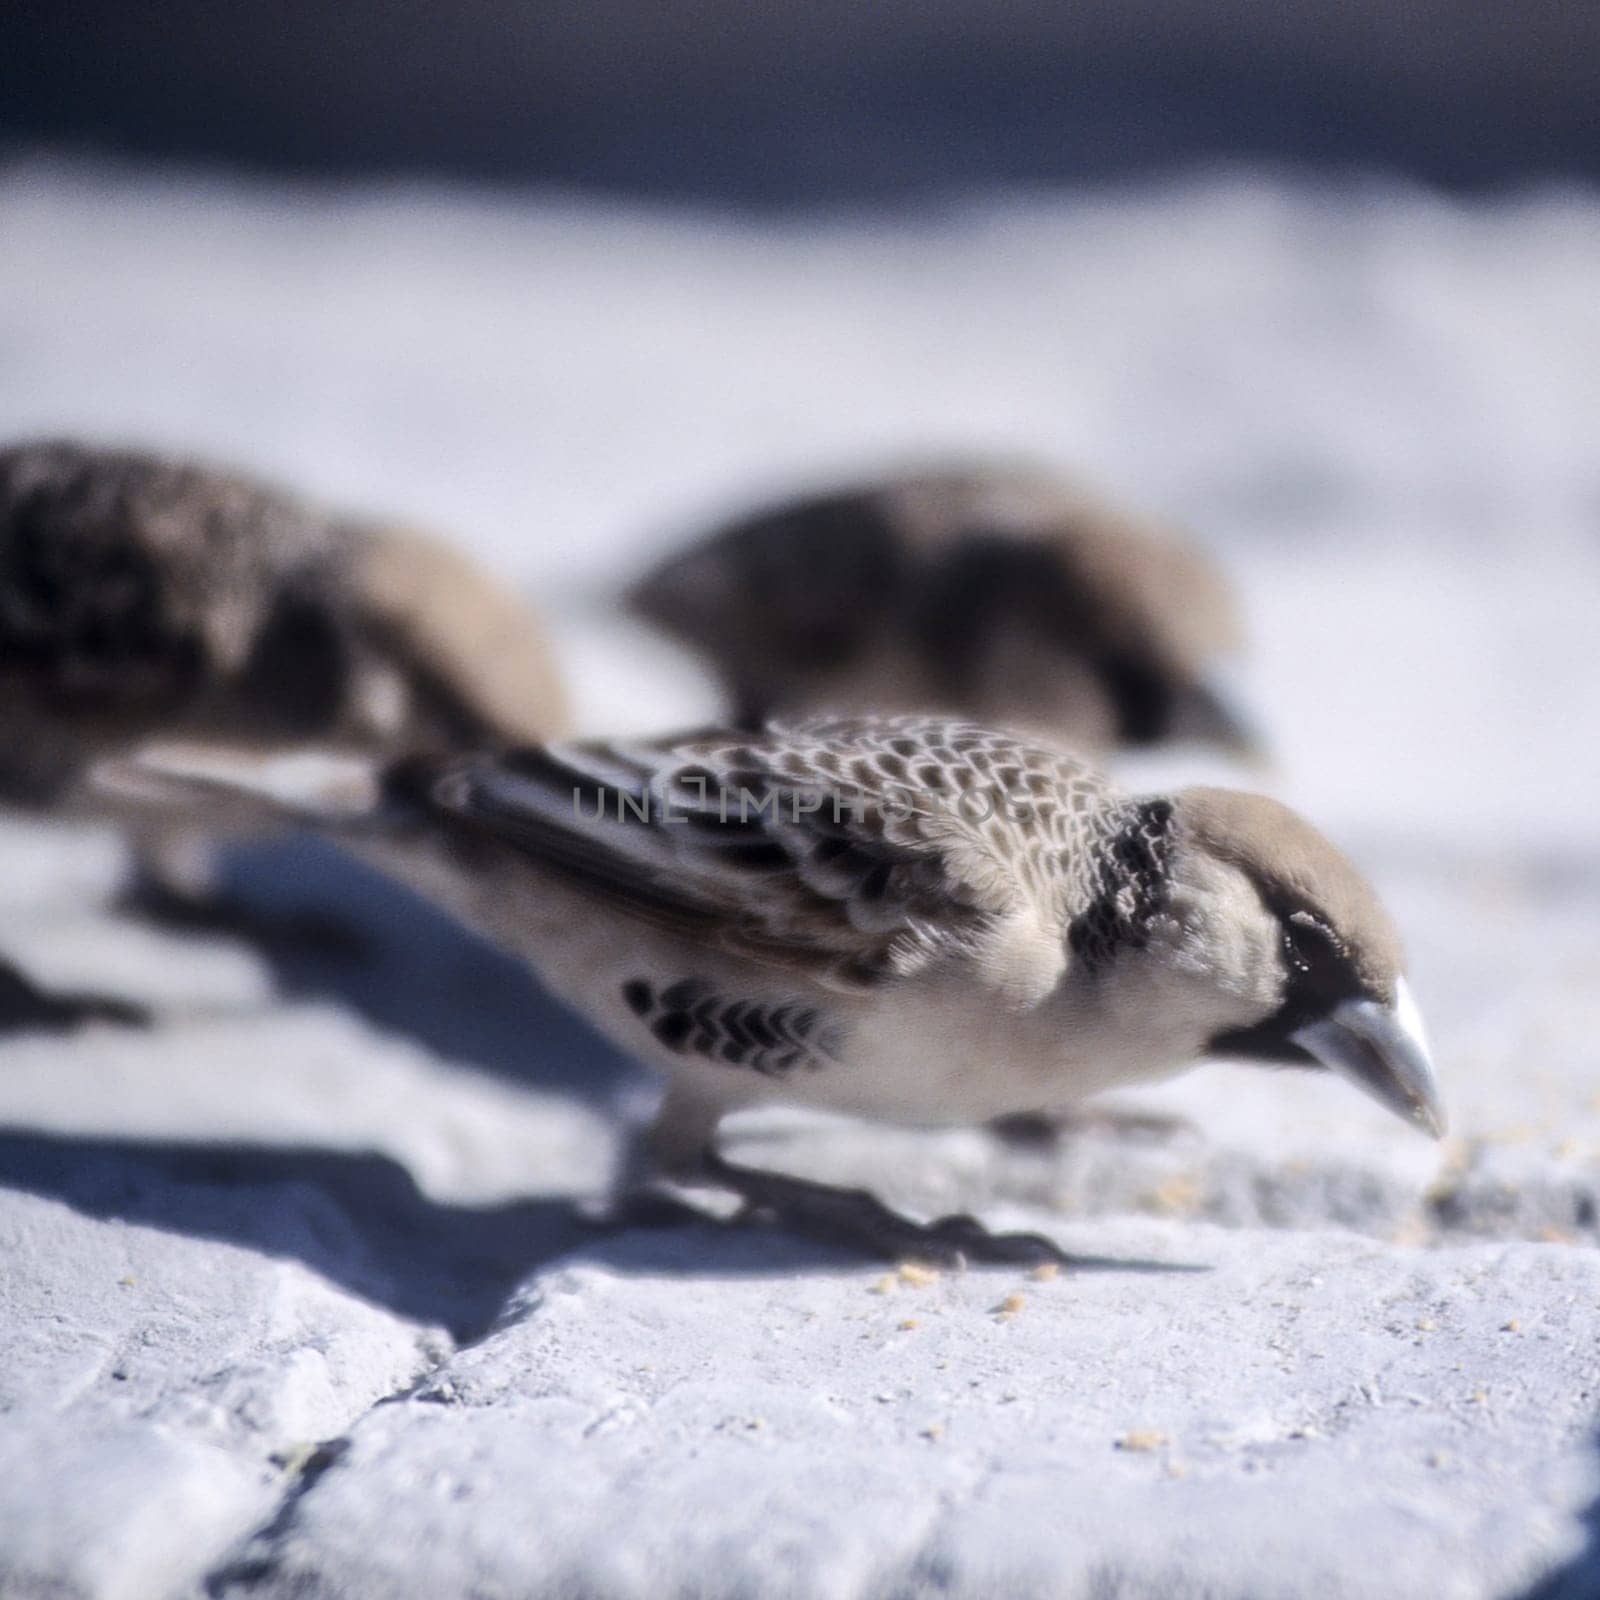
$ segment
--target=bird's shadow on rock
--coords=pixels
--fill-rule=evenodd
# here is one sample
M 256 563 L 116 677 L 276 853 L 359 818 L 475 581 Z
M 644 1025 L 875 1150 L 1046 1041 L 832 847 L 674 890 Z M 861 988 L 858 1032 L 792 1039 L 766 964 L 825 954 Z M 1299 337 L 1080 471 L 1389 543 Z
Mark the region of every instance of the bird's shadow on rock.
M 574 1254 L 630 1275 L 772 1276 L 842 1266 L 840 1255 L 782 1235 L 703 1223 L 621 1230 L 588 1220 L 569 1196 L 545 1196 L 484 1205 L 446 1203 L 424 1194 L 404 1166 L 382 1153 L 232 1143 L 126 1139 L 14 1130 L 0 1133 L 0 1186 L 61 1201 L 79 1214 L 227 1244 L 273 1258 L 299 1260 L 326 1280 L 410 1320 L 445 1326 L 458 1341 L 469 1342 L 492 1328 L 518 1285 L 555 1258 Z
M 459 1340 L 474 1337 L 492 1322 L 511 1289 L 541 1263 L 574 1247 L 589 1233 L 567 1198 L 540 1197 L 480 1206 L 443 1203 L 424 1194 L 404 1167 L 384 1154 L 228 1143 L 153 1141 L 13 1131 L 0 1133 L 0 1185 L 61 1201 L 78 1213 L 236 1246 L 268 1257 L 300 1260 L 321 1276 L 408 1319 L 446 1326 Z
M 644 1079 L 639 1066 L 543 987 L 527 966 L 466 929 L 421 897 L 324 840 L 306 836 L 237 847 L 226 855 L 221 894 L 287 994 L 336 1000 L 386 1030 L 413 1038 L 437 1054 L 519 1084 L 573 1095 L 589 1103 L 608 1103 Z
M 149 1015 L 137 1003 L 114 996 L 105 996 L 79 991 L 50 991 L 39 984 L 16 963 L 0 957 L 0 1038 L 14 1034 L 64 1034 L 96 1022 L 108 1022 L 126 1026 L 145 1026 Z
M 518 1285 L 557 1257 L 572 1256 L 630 1275 L 715 1279 L 861 1270 L 863 1259 L 765 1226 L 744 1227 L 700 1220 L 659 1227 L 613 1227 L 586 1219 L 569 1196 L 544 1196 L 483 1205 L 449 1203 L 425 1195 L 405 1167 L 384 1154 L 234 1143 L 139 1140 L 14 1130 L 0 1133 L 0 1186 L 59 1200 L 80 1214 L 223 1243 L 271 1257 L 301 1261 L 318 1275 L 409 1320 L 445 1326 L 458 1341 L 472 1341 L 492 1328 Z M 1158 1262 L 1095 1259 L 1082 1264 L 1102 1270 L 1187 1270 Z

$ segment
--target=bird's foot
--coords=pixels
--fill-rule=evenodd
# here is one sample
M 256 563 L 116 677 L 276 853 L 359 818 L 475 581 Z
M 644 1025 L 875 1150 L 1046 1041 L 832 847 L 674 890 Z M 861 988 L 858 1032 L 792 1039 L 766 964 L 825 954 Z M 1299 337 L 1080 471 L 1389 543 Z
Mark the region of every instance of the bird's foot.
M 893 1261 L 912 1260 L 957 1270 L 971 1263 L 1070 1264 L 1071 1258 L 1049 1239 L 1039 1234 L 995 1234 L 970 1215 L 951 1216 L 924 1225 L 898 1214 L 867 1190 L 839 1188 L 790 1175 L 758 1170 L 731 1163 L 708 1153 L 703 1162 L 706 1178 L 743 1200 L 739 1221 L 757 1221 L 770 1218 L 800 1234 L 834 1246 Z

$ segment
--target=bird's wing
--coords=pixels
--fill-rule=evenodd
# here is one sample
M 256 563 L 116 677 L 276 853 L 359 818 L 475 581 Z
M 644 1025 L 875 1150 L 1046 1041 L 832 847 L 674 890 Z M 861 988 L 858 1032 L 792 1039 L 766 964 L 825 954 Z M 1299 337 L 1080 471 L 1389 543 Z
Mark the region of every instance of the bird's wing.
M 849 989 L 913 973 L 947 955 L 965 955 L 1015 1005 L 1035 1004 L 1057 984 L 1068 959 L 1068 929 L 1090 891 L 1084 869 L 1099 817 L 1120 800 L 1104 781 L 1070 757 L 1004 735 L 927 717 L 871 717 L 776 726 L 756 736 L 715 730 L 645 745 L 581 744 L 549 747 L 455 765 L 435 787 L 433 804 L 534 858 L 539 864 L 638 918 L 751 959 L 804 970 L 820 982 Z

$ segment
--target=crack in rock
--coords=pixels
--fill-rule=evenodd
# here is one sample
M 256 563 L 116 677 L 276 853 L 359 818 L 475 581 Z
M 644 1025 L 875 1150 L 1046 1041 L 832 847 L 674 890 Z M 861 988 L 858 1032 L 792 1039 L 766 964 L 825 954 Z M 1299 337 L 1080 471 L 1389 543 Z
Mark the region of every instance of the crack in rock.
M 292 1532 L 302 1504 L 330 1472 L 334 1470 L 350 1451 L 352 1435 L 361 1422 L 383 1407 L 423 1397 L 422 1391 L 463 1347 L 435 1345 L 431 1364 L 404 1386 L 375 1400 L 341 1435 L 317 1443 L 300 1460 L 270 1518 L 235 1545 L 235 1551 L 205 1575 L 201 1586 L 205 1594 L 215 1600 L 229 1593 L 254 1590 L 274 1579 L 279 1567 L 278 1548 Z

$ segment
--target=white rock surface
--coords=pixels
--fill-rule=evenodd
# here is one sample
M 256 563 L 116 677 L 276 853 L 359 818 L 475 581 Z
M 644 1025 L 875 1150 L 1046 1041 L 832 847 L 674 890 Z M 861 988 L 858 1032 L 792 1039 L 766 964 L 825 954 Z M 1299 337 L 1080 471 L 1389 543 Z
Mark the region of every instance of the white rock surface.
M 10 1595 L 90 1594 L 133 1600 L 172 1592 L 199 1580 L 232 1540 L 269 1516 L 316 1442 L 341 1432 L 383 1397 L 409 1385 L 427 1368 L 442 1335 L 386 1312 L 297 1261 L 229 1242 L 236 1229 L 260 1232 L 256 1218 L 270 1216 L 273 1239 L 304 1256 L 303 1240 L 335 1245 L 356 1278 L 380 1275 L 332 1198 L 309 1185 L 185 1186 L 114 1158 L 80 1164 L 63 1202 L 8 1192 L 0 1221 L 6 1267 L 0 1297 L 5 1354 L 0 1381 L 0 1592 Z M 207 1242 L 125 1220 L 152 1204 L 184 1218 Z M 7 1181 L 22 1175 L 8 1151 Z
M 664 1594 L 856 1597 L 915 1593 L 1181 1596 L 1227 1594 L 1435 1597 L 1512 1594 L 1580 1544 L 1562 1510 L 1597 1488 L 1591 1437 L 1600 1363 L 1592 1326 L 1600 1258 L 1540 1245 L 1399 1252 L 1345 1236 L 1120 1224 L 1064 1230 L 1069 1244 L 1202 1270 L 1068 1272 L 1048 1283 L 1001 1272 L 970 1273 L 919 1286 L 814 1259 L 776 1240 L 628 1241 L 543 1273 L 513 1304 L 510 1323 L 355 1428 L 345 1453 L 268 1542 L 242 1552 L 238 1567 L 276 1593 L 300 1595 L 579 1594 L 633 1600 Z
M 1329 192 L 1239 175 L 981 206 L 937 218 L 739 221 L 407 188 L 303 191 L 32 163 L 0 170 L 0 436 L 63 429 L 209 449 L 346 499 L 440 521 L 544 596 L 589 723 L 644 727 L 706 712 L 697 675 L 602 611 L 598 591 L 701 511 L 887 453 L 989 445 L 1042 450 L 1185 520 L 1231 562 L 1252 610 L 1251 689 L 1284 754 L 1276 786 L 1342 837 L 1377 877 L 1406 931 L 1455 1117 L 1451 1142 L 1430 1148 L 1333 1081 L 1222 1066 L 1195 1073 L 1043 1148 L 771 1114 L 731 1130 L 740 1156 L 874 1186 L 919 1213 L 967 1208 L 1095 1255 L 1200 1266 L 1192 1272 L 973 1273 L 914 1288 L 767 1233 L 593 1231 L 571 1205 L 601 1190 L 638 1077 L 515 967 L 322 845 L 274 844 L 239 857 L 231 882 L 262 924 L 256 941 L 150 929 L 109 910 L 122 866 L 107 836 L 0 823 L 0 951 L 48 983 L 105 990 L 152 1008 L 153 1028 L 0 1038 L 0 1595 L 160 1600 L 213 1596 L 1131 1596 L 1600 1595 L 1600 1256 L 1600 755 L 1592 738 L 1600 395 L 1600 199 L 1572 190 L 1469 205 L 1377 186 Z M 1198 769 L 1185 759 L 1132 769 L 1151 784 Z

